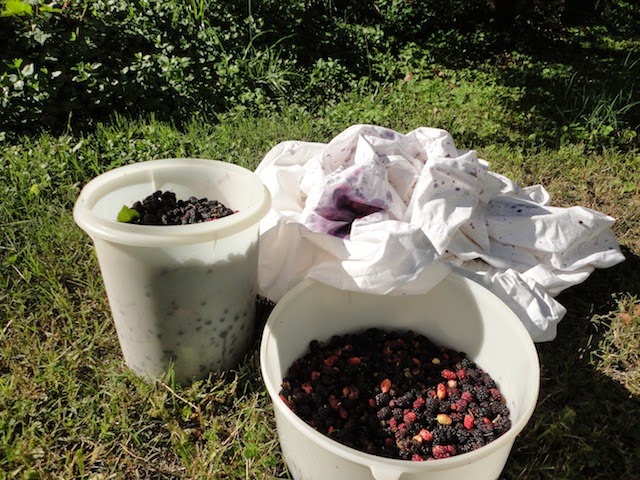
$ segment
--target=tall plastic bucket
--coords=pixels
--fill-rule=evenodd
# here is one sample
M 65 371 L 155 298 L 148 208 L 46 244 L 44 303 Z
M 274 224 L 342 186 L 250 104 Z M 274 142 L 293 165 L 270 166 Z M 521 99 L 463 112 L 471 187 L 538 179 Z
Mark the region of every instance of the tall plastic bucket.
M 163 375 L 172 364 L 176 382 L 181 383 L 235 366 L 242 358 L 253 339 L 257 280 L 259 223 L 270 207 L 270 194 L 254 173 L 237 165 L 205 159 L 165 159 L 143 162 L 111 170 L 90 181 L 82 190 L 74 208 L 74 220 L 93 240 L 119 341 L 126 364 L 137 374 L 150 379 Z M 131 205 L 158 190 L 173 191 L 179 200 L 191 197 L 215 199 L 237 212 L 221 219 L 190 225 L 164 226 L 137 225 L 118 222 L 116 218 L 123 205 Z

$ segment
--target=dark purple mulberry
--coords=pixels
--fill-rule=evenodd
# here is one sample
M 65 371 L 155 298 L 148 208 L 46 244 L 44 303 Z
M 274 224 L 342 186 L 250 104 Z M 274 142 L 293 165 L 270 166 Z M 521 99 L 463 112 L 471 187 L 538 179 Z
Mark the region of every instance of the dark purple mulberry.
M 511 422 L 509 418 L 505 416 L 499 416 L 493 421 L 494 433 L 498 436 L 503 434 L 511 428 Z
M 437 413 L 441 413 L 439 411 L 440 402 L 434 398 L 429 398 L 425 400 L 423 416 L 434 417 Z
M 173 192 L 165 191 L 157 191 L 140 201 L 133 202 L 132 209 L 138 212 L 140 218 L 134 219 L 130 223 L 146 225 L 174 225 L 200 223 L 206 221 L 224 217 L 235 213 L 217 201 L 204 198 L 191 197 L 188 201 L 178 200 Z
M 392 415 L 395 420 L 399 422 L 402 422 L 404 414 L 404 412 L 402 408 L 395 408 L 393 409 L 392 410 Z
M 392 412 L 390 408 L 388 407 L 382 407 L 379 411 L 378 409 L 377 415 L 378 419 L 383 420 L 387 420 L 391 418 L 392 416 Z
M 486 372 L 481 375 L 481 379 L 485 387 L 488 389 L 496 388 L 496 385 L 494 380 L 493 380 Z
M 445 445 L 455 443 L 457 440 L 456 436 L 455 429 L 450 426 L 442 426 L 436 429 L 432 432 L 433 436 L 433 443 L 436 444 Z
M 509 415 L 509 410 L 507 406 L 501 402 L 497 401 L 493 401 L 489 404 L 488 408 L 491 412 L 490 416 L 495 417 L 499 415 L 506 417 Z
M 490 398 L 490 393 L 488 388 L 484 386 L 477 386 L 472 389 L 473 396 L 474 395 L 478 402 L 485 402 L 489 400 Z
M 380 407 L 384 406 L 388 406 L 391 399 L 391 396 L 387 393 L 378 393 L 375 397 L 375 402 L 376 406 Z

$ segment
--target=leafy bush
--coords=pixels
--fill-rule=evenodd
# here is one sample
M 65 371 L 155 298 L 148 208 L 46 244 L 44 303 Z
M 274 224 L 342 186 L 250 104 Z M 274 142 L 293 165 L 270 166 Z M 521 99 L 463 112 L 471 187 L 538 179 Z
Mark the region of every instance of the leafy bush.
M 443 69 L 487 68 L 500 55 L 513 57 L 512 50 L 531 51 L 542 46 L 556 51 L 560 35 L 549 33 L 547 42 L 531 41 L 531 34 L 540 35 L 562 22 L 560 12 L 576 3 L 568 0 L 521 0 L 513 2 L 491 0 L 278 0 L 217 2 L 213 0 L 57 0 L 45 4 L 43 0 L 6 0 L 0 19 L 0 44 L 5 45 L 0 62 L 0 136 L 45 129 L 57 133 L 68 128 L 89 130 L 115 113 L 133 117 L 152 113 L 160 120 L 170 120 L 180 126 L 194 116 L 209 120 L 223 113 L 262 114 L 291 104 L 318 114 L 352 90 L 358 93 L 374 92 L 414 74 L 424 79 Z M 610 136 L 608 127 L 592 136 L 602 116 L 614 129 L 629 126 L 631 109 L 636 103 L 635 86 L 623 82 L 624 93 L 611 103 L 611 111 L 576 113 L 575 101 L 566 97 L 559 109 L 545 112 L 549 125 L 568 124 L 570 138 Z M 568 82 L 567 77 L 546 81 L 543 94 L 530 96 L 531 105 L 551 94 L 556 102 L 563 94 L 553 87 Z M 608 0 L 599 8 L 608 15 L 618 10 L 633 19 L 634 11 L 621 0 Z M 508 24 L 509 31 L 493 28 L 506 4 L 518 22 Z M 539 62 L 527 67 L 525 82 L 536 81 Z M 601 94 L 602 101 L 585 103 L 587 109 L 606 104 L 606 97 L 616 98 L 607 91 Z M 513 75 L 514 69 L 509 66 L 504 75 Z
M 366 81 L 385 82 L 403 77 L 406 71 L 393 60 L 396 53 L 405 52 L 408 39 L 423 38 L 425 32 L 453 24 L 471 4 L 477 11 L 483 0 L 456 0 L 444 10 L 439 1 L 406 2 L 402 0 L 365 1 L 271 0 L 260 2 L 218 2 L 203 0 L 180 2 L 153 0 L 76 0 L 47 4 L 33 0 L 7 0 L 0 24 L 0 43 L 7 45 L 0 71 L 0 101 L 6 113 L 0 120 L 0 131 L 60 130 L 68 126 L 89 128 L 115 112 L 130 115 L 152 112 L 160 118 L 180 122 L 196 114 L 212 115 L 232 109 L 260 112 L 273 108 L 280 102 L 304 104 L 310 108 L 329 102 Z
M 8 45 L 9 55 L 16 59 L 8 61 L 0 78 L 2 104 L 9 114 L 2 119 L 1 129 L 40 127 L 55 129 L 69 121 L 76 125 L 91 125 L 116 111 L 127 114 L 155 112 L 162 118 L 185 118 L 195 113 L 215 113 L 238 103 L 261 103 L 267 99 L 281 97 L 291 83 L 293 60 L 283 55 L 276 41 L 268 45 L 260 41 L 266 30 L 261 20 L 248 17 L 239 7 L 213 2 L 208 6 L 206 20 L 198 16 L 189 2 L 97 0 L 89 3 L 69 2 L 69 8 L 57 14 L 9 17 L 1 19 L 2 40 Z

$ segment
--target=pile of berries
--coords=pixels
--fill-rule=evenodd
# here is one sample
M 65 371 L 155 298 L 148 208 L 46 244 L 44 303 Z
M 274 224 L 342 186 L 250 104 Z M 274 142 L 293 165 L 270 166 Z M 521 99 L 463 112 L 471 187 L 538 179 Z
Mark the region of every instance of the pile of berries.
M 218 201 L 201 198 L 191 197 L 187 200 L 177 200 L 175 193 L 168 191 L 157 191 L 141 201 L 135 202 L 131 208 L 139 213 L 139 218 L 133 220 L 129 223 L 148 225 L 182 225 L 199 223 L 217 219 L 233 214 L 234 212 Z
M 472 451 L 498 438 L 510 428 L 509 410 L 501 393 L 492 378 L 461 352 L 435 345 L 426 337 L 410 331 L 402 333 L 370 328 L 364 332 L 332 337 L 329 342 L 311 341 L 308 353 L 294 362 L 283 381 L 280 396 L 296 414 L 315 429 L 339 442 L 361 451 L 384 457 L 417 461 L 444 458 Z

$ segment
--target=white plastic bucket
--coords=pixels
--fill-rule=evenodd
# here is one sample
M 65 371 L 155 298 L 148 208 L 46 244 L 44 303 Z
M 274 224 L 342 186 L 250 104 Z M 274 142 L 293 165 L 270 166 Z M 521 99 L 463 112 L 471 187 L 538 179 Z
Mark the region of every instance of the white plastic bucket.
M 74 207 L 74 220 L 93 240 L 125 363 L 137 374 L 150 379 L 160 377 L 173 364 L 176 382 L 181 383 L 232 367 L 242 358 L 253 339 L 257 273 L 259 223 L 270 207 L 270 196 L 267 189 L 253 172 L 234 164 L 204 159 L 165 159 L 138 163 L 114 169 L 95 178 L 84 187 Z M 178 199 L 187 199 L 192 196 L 218 201 L 238 212 L 220 219 L 192 225 L 162 226 L 137 225 L 118 222 L 116 218 L 123 205 L 129 206 L 158 190 L 173 191 Z
M 516 315 L 492 293 L 468 278 L 452 273 L 425 295 L 383 296 L 343 291 L 311 280 L 305 281 L 287 293 L 275 307 L 266 324 L 261 343 L 260 359 L 262 375 L 273 404 L 279 440 L 284 458 L 295 480 L 417 480 L 436 479 L 440 480 L 497 479 L 503 469 L 516 437 L 526 425 L 534 410 L 539 392 L 539 363 L 535 347 L 528 333 Z M 318 432 L 298 417 L 279 396 L 282 380 L 291 364 L 306 352 L 311 339 L 327 340 L 332 336 L 363 330 L 372 326 L 393 330 L 412 330 L 425 335 L 434 342 L 464 352 L 493 377 L 506 399 L 511 414 L 512 426 L 505 434 L 478 450 L 444 459 L 420 462 L 384 458 L 365 453 L 343 445 Z

